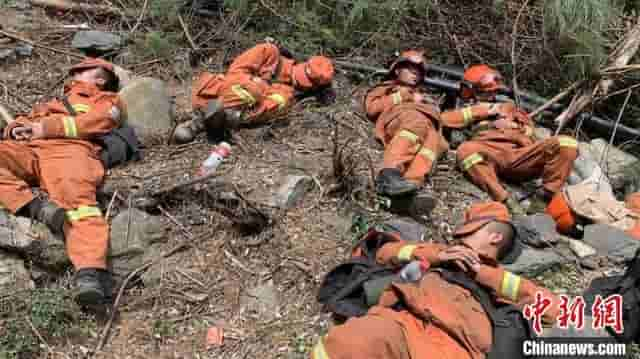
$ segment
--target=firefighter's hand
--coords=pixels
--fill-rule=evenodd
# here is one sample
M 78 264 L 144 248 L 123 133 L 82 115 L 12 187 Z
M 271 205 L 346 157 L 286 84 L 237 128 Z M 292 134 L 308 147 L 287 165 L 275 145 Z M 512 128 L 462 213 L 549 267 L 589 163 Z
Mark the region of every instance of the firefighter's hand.
M 31 123 L 26 126 L 30 129 L 31 135 L 29 139 L 31 140 L 35 140 L 44 138 L 44 134 L 43 125 L 40 123 Z
M 19 126 L 12 129 L 11 128 L 10 137 L 15 140 L 22 141 L 23 141 L 31 139 L 32 134 L 31 129 L 30 127 L 24 126 Z
M 457 245 L 458 246 L 453 246 L 442 251 L 438 255 L 438 259 L 442 262 L 452 262 L 462 270 L 466 272 L 476 272 L 479 267 L 481 263 L 478 254 L 469 248 L 465 246 Z
M 413 94 L 413 101 L 416 103 L 423 103 L 425 102 L 425 98 L 423 94 L 417 92 Z
M 516 123 L 510 118 L 505 118 L 503 117 L 493 121 L 494 126 L 499 129 L 510 129 L 519 128 L 519 125 Z

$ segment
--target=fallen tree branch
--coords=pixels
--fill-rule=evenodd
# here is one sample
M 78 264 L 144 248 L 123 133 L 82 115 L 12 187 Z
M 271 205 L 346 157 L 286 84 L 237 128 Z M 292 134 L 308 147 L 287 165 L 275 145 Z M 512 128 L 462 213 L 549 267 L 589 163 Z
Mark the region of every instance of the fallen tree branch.
M 123 13 L 128 16 L 127 12 L 111 6 L 79 3 L 75 3 L 65 0 L 30 0 L 33 5 L 60 10 L 78 12 L 86 12 L 101 15 L 122 15 Z
M 585 89 L 578 93 L 572 101 L 570 106 L 557 117 L 555 121 L 558 125 L 556 135 L 563 129 L 565 125 L 588 106 L 593 103 L 597 95 L 607 95 L 614 82 L 611 78 L 600 79 L 593 89 Z M 613 53 L 611 57 L 614 58 L 608 69 L 625 67 L 637 52 L 640 47 L 640 15 L 636 23 L 632 29 L 627 33 L 618 47 Z
M 87 58 L 84 55 L 71 52 L 51 47 L 44 45 L 11 33 L 1 30 L 0 29 L 0 34 L 13 39 L 29 44 L 33 46 L 48 50 L 54 52 L 70 56 L 75 58 L 82 59 Z
M 561 92 L 529 114 L 530 117 L 533 118 L 544 111 L 548 109 L 558 102 L 562 100 L 577 88 L 581 86 L 585 82 L 579 81 L 573 84 L 568 88 Z

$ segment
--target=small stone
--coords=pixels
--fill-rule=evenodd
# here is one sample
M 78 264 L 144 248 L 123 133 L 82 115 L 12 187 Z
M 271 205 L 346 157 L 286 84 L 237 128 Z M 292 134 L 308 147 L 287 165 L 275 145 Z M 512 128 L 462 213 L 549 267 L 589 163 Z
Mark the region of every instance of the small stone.
M 101 31 L 91 30 L 87 31 L 78 31 L 74 36 L 72 43 L 72 47 L 94 56 L 114 51 L 122 47 L 123 42 L 122 37 L 114 34 Z
M 28 57 L 32 55 L 33 50 L 33 46 L 32 46 L 28 44 L 23 44 L 15 48 L 15 52 L 20 56 Z
M 640 242 L 619 229 L 608 225 L 600 224 L 593 224 L 585 227 L 583 241 L 594 248 L 600 256 L 609 256 L 615 260 L 617 256 L 627 261 L 631 260 L 640 246 Z
M 548 247 L 548 243 L 554 244 L 558 242 L 559 236 L 556 230 L 556 224 L 553 219 L 548 215 L 539 213 L 537 214 L 517 217 L 515 221 L 517 224 L 539 235 L 539 237 L 533 238 L 528 238 L 526 243 L 537 248 L 543 248 Z
M 522 253 L 514 263 L 504 266 L 507 270 L 517 274 L 521 274 L 529 278 L 537 276 L 546 270 L 558 265 L 569 263 L 568 259 L 557 254 L 553 251 L 549 249 L 544 250 L 531 248 L 532 247 L 525 247 Z
M 600 259 L 594 256 L 590 256 L 592 257 L 588 257 L 581 260 L 580 263 L 583 267 L 589 270 L 595 270 L 601 267 L 601 263 Z
M 124 103 L 127 109 L 125 116 L 125 122 L 135 129 L 137 135 L 143 139 L 155 135 L 167 135 L 173 126 L 173 114 L 172 101 L 170 97 L 166 83 L 160 80 L 151 78 L 139 78 L 131 81 L 119 92 L 120 97 Z
M 585 258 L 597 254 L 597 250 L 581 241 L 572 239 L 568 239 L 569 248 L 580 258 Z
M 295 175 L 293 176 L 288 176 L 285 183 L 281 186 L 276 195 L 275 201 L 278 206 L 289 209 L 297 206 L 307 193 L 313 189 L 314 181 L 310 176 L 303 176 Z

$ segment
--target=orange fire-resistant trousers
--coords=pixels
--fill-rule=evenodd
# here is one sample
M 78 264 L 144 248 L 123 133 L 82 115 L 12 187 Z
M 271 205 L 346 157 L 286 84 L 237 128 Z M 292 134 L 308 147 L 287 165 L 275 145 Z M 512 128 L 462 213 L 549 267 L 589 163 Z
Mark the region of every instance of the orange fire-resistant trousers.
M 457 150 L 457 155 L 460 165 L 474 183 L 490 194 L 495 201 L 503 201 L 507 199 L 509 194 L 499 181 L 498 177 L 502 177 L 508 180 L 518 182 L 542 177 L 545 189 L 551 193 L 555 193 L 560 190 L 570 174 L 573 163 L 578 154 L 577 145 L 571 137 L 557 136 L 523 147 L 519 147 L 509 142 L 481 141 L 468 141 L 459 146 Z
M 404 110 L 401 115 L 386 125 L 385 130 L 385 138 L 391 139 L 385 146 L 383 161 L 383 168 L 398 168 L 402 173 L 404 178 L 418 185 L 422 185 L 427 174 L 431 171 L 433 163 L 441 152 L 441 136 L 433 124 L 431 119 L 421 112 L 413 110 Z
M 64 228 L 67 254 L 76 269 L 89 268 L 106 268 L 106 260 L 108 248 L 108 226 L 96 204 L 96 190 L 104 175 L 104 168 L 91 144 L 85 141 L 63 140 L 35 140 L 30 142 L 0 141 L 0 204 L 14 213 L 35 198 L 30 187 L 39 186 L 49 195 L 49 199 L 65 210 L 67 219 Z

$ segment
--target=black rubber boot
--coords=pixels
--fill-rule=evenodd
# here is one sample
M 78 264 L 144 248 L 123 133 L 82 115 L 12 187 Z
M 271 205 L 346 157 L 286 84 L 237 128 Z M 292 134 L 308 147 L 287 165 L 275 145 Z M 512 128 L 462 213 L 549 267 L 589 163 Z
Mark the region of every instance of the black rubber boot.
M 381 170 L 376 179 L 376 190 L 380 195 L 392 197 L 408 195 L 417 192 L 418 187 L 414 184 L 402 177 L 401 173 L 398 169 L 386 168 Z
M 43 223 L 55 234 L 62 234 L 65 220 L 65 210 L 54 203 L 50 201 L 45 201 L 39 198 L 35 198 L 16 213 L 19 215 L 31 218 Z
M 97 306 L 105 304 L 111 301 L 112 287 L 113 286 L 111 274 L 109 271 L 103 269 L 89 268 L 85 268 L 77 271 L 74 281 L 73 298 L 80 306 Z
M 173 141 L 178 144 L 183 144 L 188 143 L 193 141 L 197 135 L 205 130 L 205 121 L 201 113 L 195 113 L 192 115 L 192 119 L 181 123 L 176 127 L 173 133 Z

